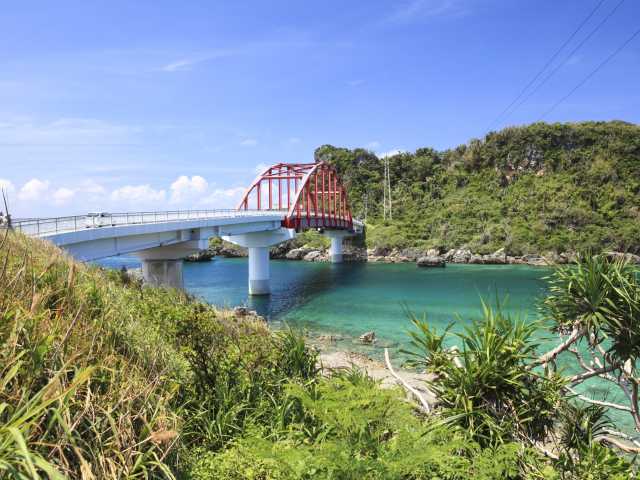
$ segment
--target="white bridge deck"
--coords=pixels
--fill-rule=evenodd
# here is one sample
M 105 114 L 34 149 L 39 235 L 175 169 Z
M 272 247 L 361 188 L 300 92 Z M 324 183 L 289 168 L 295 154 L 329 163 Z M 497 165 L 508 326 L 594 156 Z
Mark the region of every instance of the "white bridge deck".
M 203 210 L 115 213 L 100 213 L 65 217 L 30 219 L 15 219 L 11 224 L 14 229 L 28 235 L 45 239 L 63 248 L 76 258 L 84 262 L 117 255 L 134 254 L 141 259 L 145 280 L 152 284 L 182 287 L 182 259 L 190 254 L 207 248 L 211 237 L 220 237 L 248 248 L 249 252 L 249 294 L 269 294 L 269 247 L 295 237 L 295 230 L 281 227 L 288 210 Z M 330 258 L 335 262 L 342 262 L 342 239 L 362 230 L 363 224 L 354 220 L 354 231 L 347 231 L 338 227 L 323 229 L 325 235 L 331 238 Z M 308 223 L 310 229 L 319 224 L 320 218 L 310 217 Z

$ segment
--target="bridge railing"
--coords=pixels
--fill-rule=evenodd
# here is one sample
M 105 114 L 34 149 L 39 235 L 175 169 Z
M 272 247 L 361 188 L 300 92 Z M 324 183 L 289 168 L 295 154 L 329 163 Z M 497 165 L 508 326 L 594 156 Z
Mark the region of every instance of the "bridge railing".
M 12 228 L 31 236 L 38 236 L 77 231 L 92 228 L 115 226 L 160 223 L 188 220 L 215 218 L 230 218 L 254 216 L 271 216 L 279 211 L 271 211 L 224 209 L 215 210 L 192 210 L 145 212 L 101 213 L 73 216 L 45 218 L 16 219 L 11 222 Z

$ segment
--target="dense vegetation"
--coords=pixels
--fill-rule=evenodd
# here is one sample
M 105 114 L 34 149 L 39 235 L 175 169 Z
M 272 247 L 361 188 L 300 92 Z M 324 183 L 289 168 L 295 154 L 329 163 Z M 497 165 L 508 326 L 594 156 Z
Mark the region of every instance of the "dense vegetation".
M 631 477 L 631 465 L 597 440 L 605 417 L 567 401 L 556 381 L 533 381 L 534 373 L 518 374 L 518 369 L 531 353 L 531 339 L 520 324 L 489 310 L 469 334 L 468 358 L 488 352 L 485 362 L 467 371 L 474 362 L 465 360 L 457 377 L 442 385 L 443 406 L 433 415 L 425 415 L 398 390 L 383 390 L 363 373 L 353 369 L 326 378 L 317 371 L 317 355 L 295 331 L 271 332 L 261 320 L 217 310 L 177 291 L 148 288 L 122 274 L 75 262 L 55 247 L 10 232 L 0 238 L 0 478 L 127 478 L 246 479 L 498 479 L 622 479 Z M 535 444 L 552 424 L 564 433 L 560 438 L 561 455 L 547 459 Z M 456 381 L 463 382 L 469 397 L 449 396 L 446 389 L 457 389 Z M 451 368 L 451 357 L 441 351 L 440 374 Z M 568 422 L 558 413 L 572 407 Z M 417 356 L 430 365 L 430 352 Z M 509 417 L 513 407 L 519 416 Z
M 504 247 L 510 255 L 609 249 L 634 253 L 640 253 L 640 126 L 621 122 L 585 122 L 570 124 L 553 124 L 539 123 L 490 133 L 482 140 L 473 139 L 467 144 L 443 152 L 423 147 L 412 153 L 400 153 L 389 158 L 393 220 L 383 221 L 383 188 L 384 162 L 371 152 L 361 149 L 351 150 L 325 145 L 316 150 L 315 159 L 328 161 L 335 165 L 347 185 L 354 214 L 367 218 L 369 246 L 437 248 L 441 250 L 466 246 L 476 253 L 487 254 Z

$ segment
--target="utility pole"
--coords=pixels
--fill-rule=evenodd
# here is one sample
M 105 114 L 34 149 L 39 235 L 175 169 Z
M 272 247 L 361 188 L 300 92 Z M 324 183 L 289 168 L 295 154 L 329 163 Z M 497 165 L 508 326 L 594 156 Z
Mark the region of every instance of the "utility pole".
M 6 193 L 4 187 L 1 191 L 2 195 L 2 197 L 5 209 L 5 213 L 4 216 L 0 210 L 0 224 L 5 224 L 8 229 L 12 228 L 11 216 L 9 210 Z
M 389 219 L 392 220 L 392 204 L 391 187 L 390 174 L 389 157 L 387 157 L 387 173 L 388 195 L 388 201 L 389 215 Z
M 368 205 L 368 194 L 366 191 L 363 196 L 363 201 L 364 219 L 365 225 L 367 221 Z
M 387 205 L 386 194 L 387 190 L 386 185 L 386 174 L 387 164 L 386 159 L 387 158 L 383 159 L 384 163 L 383 187 L 383 219 L 386 220 L 387 218 Z
M 384 168 L 383 191 L 383 217 L 385 221 L 388 217 L 392 221 L 392 210 L 391 189 L 390 174 L 389 161 L 388 157 L 384 157 Z

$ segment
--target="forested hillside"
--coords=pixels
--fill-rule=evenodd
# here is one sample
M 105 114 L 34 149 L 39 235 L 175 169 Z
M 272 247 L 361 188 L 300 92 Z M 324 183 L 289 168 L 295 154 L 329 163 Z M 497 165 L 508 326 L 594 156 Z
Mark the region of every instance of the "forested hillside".
M 325 145 L 316 150 L 314 158 L 334 164 L 347 184 L 354 215 L 368 219 L 367 244 L 373 246 L 437 248 L 443 251 L 452 248 L 466 247 L 477 253 L 489 253 L 504 247 L 508 255 L 553 252 L 560 253 L 588 249 L 640 252 L 640 126 L 619 121 L 558 124 L 537 123 L 490 133 L 482 140 L 474 139 L 465 145 L 443 151 L 423 147 L 412 153 L 401 153 L 389 158 L 393 220 L 382 220 L 384 161 L 365 149 L 352 150 Z

